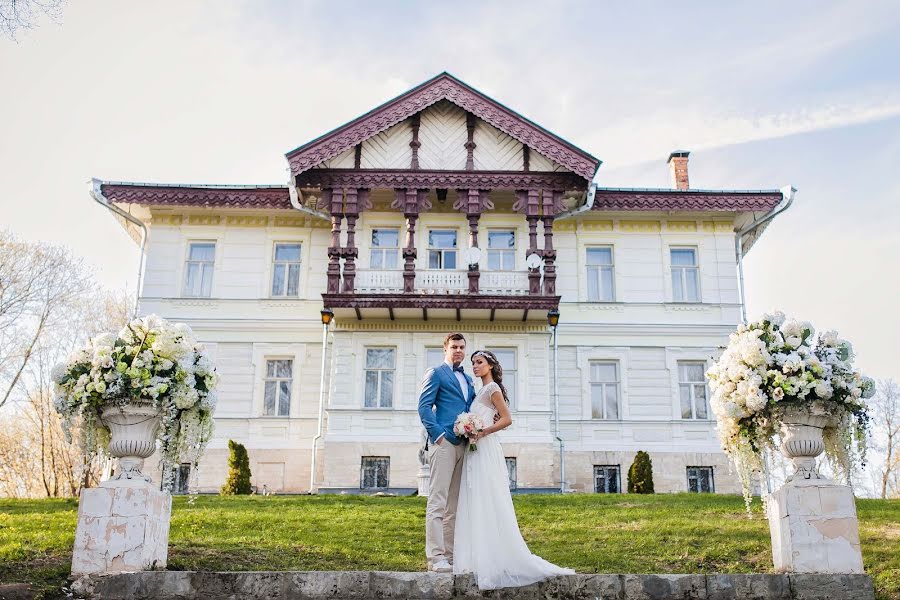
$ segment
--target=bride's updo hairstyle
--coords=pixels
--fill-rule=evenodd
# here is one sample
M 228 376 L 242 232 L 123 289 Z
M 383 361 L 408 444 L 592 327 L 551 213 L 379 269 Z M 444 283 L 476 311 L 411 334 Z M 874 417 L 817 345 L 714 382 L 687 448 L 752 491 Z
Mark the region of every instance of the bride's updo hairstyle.
M 502 393 L 505 402 L 509 405 L 509 400 L 507 391 L 502 381 L 503 372 L 502 367 L 496 357 L 492 352 L 484 350 L 478 350 L 471 355 L 471 359 L 474 363 L 474 359 L 478 356 L 482 357 L 491 367 L 492 380 L 497 383 Z

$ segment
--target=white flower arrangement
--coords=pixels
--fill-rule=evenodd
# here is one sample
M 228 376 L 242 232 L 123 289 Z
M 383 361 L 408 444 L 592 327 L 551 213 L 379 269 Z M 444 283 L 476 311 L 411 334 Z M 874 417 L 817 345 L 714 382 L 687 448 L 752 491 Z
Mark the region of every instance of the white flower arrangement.
M 211 361 L 187 325 L 170 323 L 154 314 L 131 321 L 117 334 L 107 333 L 95 337 L 83 348 L 73 353 L 65 363 L 53 367 L 52 376 L 55 386 L 55 407 L 62 416 L 66 434 L 70 437 L 73 424 L 78 423 L 83 451 L 89 456 L 107 449 L 110 432 L 100 419 L 102 409 L 111 405 L 122 406 L 132 403 L 148 404 L 161 410 L 161 423 L 157 436 L 163 471 L 163 488 L 171 492 L 174 483 L 175 467 L 182 462 L 191 462 L 193 471 L 212 433 L 218 376 Z
M 853 351 L 850 343 L 831 330 L 816 335 L 810 322 L 788 319 L 779 311 L 765 315 L 757 322 L 738 326 L 724 352 L 707 373 L 712 393 L 711 406 L 717 420 L 717 429 L 723 448 L 734 461 L 741 479 L 745 498 L 749 508 L 751 478 L 754 471 L 761 471 L 764 450 L 775 449 L 773 438 L 779 431 L 787 411 L 806 411 L 812 415 L 828 415 L 830 424 L 824 428 L 825 454 L 837 471 L 846 477 L 858 464 L 864 464 L 866 436 L 869 418 L 865 400 L 875 393 L 874 381 L 853 369 Z

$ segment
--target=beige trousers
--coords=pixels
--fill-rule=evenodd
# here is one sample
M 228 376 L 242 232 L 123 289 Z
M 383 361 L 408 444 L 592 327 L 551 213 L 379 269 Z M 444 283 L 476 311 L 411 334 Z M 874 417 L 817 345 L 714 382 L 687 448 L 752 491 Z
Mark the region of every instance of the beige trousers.
M 426 538 L 426 556 L 429 567 L 442 560 L 446 560 L 452 564 L 453 556 L 454 530 L 462 469 L 462 465 L 466 444 L 453 445 L 445 439 L 439 444 L 431 446 L 429 459 L 430 465 L 430 489 L 425 516 Z

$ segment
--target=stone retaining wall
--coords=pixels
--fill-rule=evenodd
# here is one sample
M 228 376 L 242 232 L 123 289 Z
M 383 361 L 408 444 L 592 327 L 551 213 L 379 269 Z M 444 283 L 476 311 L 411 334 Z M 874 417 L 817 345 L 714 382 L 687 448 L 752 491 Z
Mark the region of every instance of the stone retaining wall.
M 564 576 L 526 587 L 480 592 L 471 576 L 455 576 L 447 574 L 400 572 L 212 572 L 157 571 L 101 576 L 84 576 L 72 585 L 77 597 L 104 599 L 165 600 L 327 600 L 413 599 L 444 600 L 467 600 L 479 598 L 532 600 L 875 600 L 872 580 L 866 575 L 787 574 L 783 575 L 756 574 L 672 575 L 602 574 Z

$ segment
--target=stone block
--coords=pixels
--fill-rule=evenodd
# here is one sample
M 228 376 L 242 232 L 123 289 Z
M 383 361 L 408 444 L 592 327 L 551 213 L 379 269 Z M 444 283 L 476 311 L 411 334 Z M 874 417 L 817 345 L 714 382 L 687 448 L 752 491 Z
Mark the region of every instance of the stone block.
M 453 578 L 452 574 L 428 572 L 424 573 L 408 572 L 372 572 L 369 585 L 370 596 L 374 598 L 418 598 L 425 599 L 444 598 L 452 596 L 453 588 Z
M 597 600 L 617 600 L 622 597 L 623 584 L 621 576 L 614 574 L 578 574 L 574 575 L 554 577 L 539 584 L 539 592 L 538 597 L 542 599 L 551 598 L 584 599 Z
M 371 573 L 366 571 L 347 571 L 345 572 L 296 572 L 290 573 L 286 585 L 288 589 L 286 593 L 286 598 L 302 598 L 306 600 L 315 600 L 338 599 L 345 600 L 364 599 L 369 597 L 369 590 Z
M 826 480 L 801 480 L 788 483 L 771 495 L 767 506 L 775 570 L 779 572 L 800 573 L 863 573 L 863 569 L 854 499 L 851 488 Z
M 870 577 L 863 575 L 837 575 L 791 574 L 790 579 L 794 600 L 874 600 L 874 587 Z
M 667 600 L 671 598 L 677 598 L 687 600 L 707 600 L 707 587 L 705 575 L 624 575 L 623 589 L 625 598 L 637 600 Z
M 76 576 L 93 573 L 104 574 L 164 568 L 166 564 L 171 502 L 171 495 L 144 485 L 129 488 L 124 486 L 108 486 L 82 490 L 72 559 L 72 574 Z
M 791 600 L 791 594 L 789 578 L 785 575 L 751 574 L 732 575 L 728 574 L 707 575 L 707 600 Z

